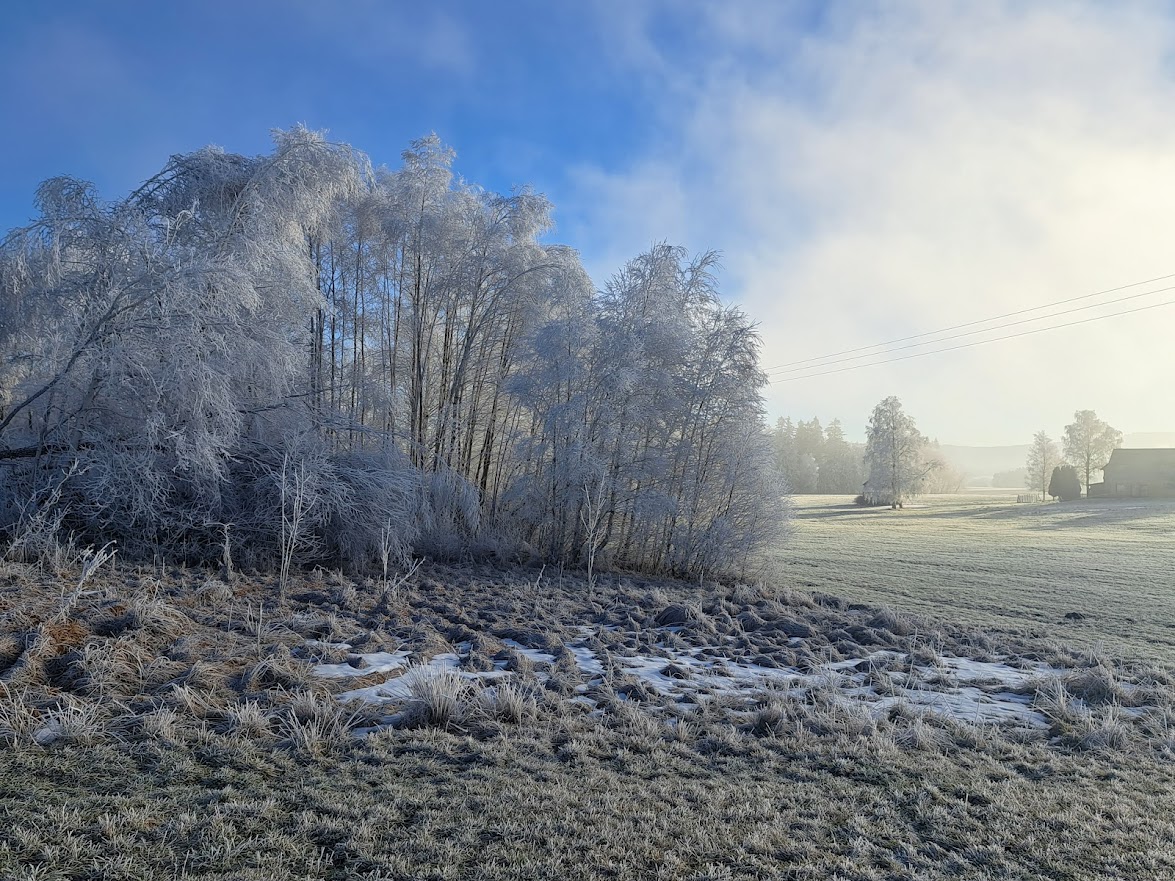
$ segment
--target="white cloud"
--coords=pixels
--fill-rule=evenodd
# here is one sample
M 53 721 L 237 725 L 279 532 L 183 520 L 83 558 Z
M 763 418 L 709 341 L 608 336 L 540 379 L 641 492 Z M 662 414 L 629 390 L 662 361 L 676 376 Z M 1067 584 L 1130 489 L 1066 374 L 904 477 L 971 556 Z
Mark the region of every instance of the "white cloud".
M 630 255 L 660 237 L 724 251 L 725 290 L 761 322 L 768 365 L 861 346 L 1175 271 L 1168 233 L 1175 189 L 1175 93 L 1167 63 L 1175 34 L 1170 21 L 1151 6 L 935 2 L 882 4 L 872 11 L 846 3 L 811 33 L 766 12 L 777 4 L 700 5 L 696 11 L 712 40 L 705 58 L 641 51 L 664 82 L 664 141 L 625 169 L 581 172 L 577 207 L 605 240 L 588 252 Z M 771 406 L 776 413 L 838 415 L 859 432 L 876 400 L 897 393 L 927 432 L 948 442 L 1025 443 L 1039 426 L 1057 434 L 1074 409 L 1090 407 L 1126 431 L 1175 428 L 1174 306 L 1046 334 L 772 387 Z M 661 235 L 649 234 L 649 219 L 666 223 Z M 1175 298 L 1170 292 L 1135 305 Z M 629 33 L 624 45 L 642 46 Z

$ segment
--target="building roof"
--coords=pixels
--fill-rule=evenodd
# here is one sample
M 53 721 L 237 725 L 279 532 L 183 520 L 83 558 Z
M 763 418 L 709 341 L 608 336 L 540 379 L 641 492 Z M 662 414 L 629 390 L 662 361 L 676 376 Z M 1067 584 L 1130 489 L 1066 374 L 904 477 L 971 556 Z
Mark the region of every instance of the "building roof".
M 1175 476 L 1175 448 L 1147 448 L 1125 449 L 1120 448 L 1114 450 L 1105 468 L 1108 482 L 1111 476 L 1116 481 L 1127 481 L 1134 479 L 1143 481 L 1160 477 L 1167 478 Z

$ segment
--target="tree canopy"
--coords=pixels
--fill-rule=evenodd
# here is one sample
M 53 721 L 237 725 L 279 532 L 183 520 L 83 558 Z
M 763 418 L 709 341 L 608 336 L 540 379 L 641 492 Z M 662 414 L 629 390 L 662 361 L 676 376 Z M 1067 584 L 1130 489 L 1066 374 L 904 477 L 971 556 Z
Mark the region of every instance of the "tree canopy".
M 854 494 L 859 492 L 864 479 L 863 458 L 863 445 L 847 441 L 840 419 L 833 419 L 825 430 L 818 418 L 794 423 L 789 418 L 779 418 L 772 433 L 772 439 L 777 465 L 786 477 L 791 491 L 797 493 Z
M 750 318 L 718 297 L 715 257 L 661 244 L 628 262 L 598 292 L 570 248 L 545 242 L 552 205 L 528 188 L 498 195 L 453 175 L 454 153 L 433 135 L 411 143 L 399 169 L 374 169 L 362 153 L 299 128 L 275 134 L 272 152 L 252 158 L 209 148 L 172 158 L 160 173 L 121 201 L 104 203 L 87 183 L 60 177 L 39 187 L 39 220 L 6 236 L 0 249 L 0 529 L 24 535 L 46 519 L 81 536 L 117 538 L 126 553 L 218 560 L 227 535 L 235 553 L 263 564 L 280 554 L 359 567 L 382 555 L 463 554 L 479 548 L 579 563 L 590 543 L 594 560 L 676 574 L 735 566 L 776 532 L 787 510 L 763 417 L 759 339 Z M 595 505 L 589 541 L 583 509 Z M 287 531 L 296 499 L 299 528 Z
M 1061 462 L 1061 455 L 1056 443 L 1042 430 L 1035 434 L 1027 456 L 1025 470 L 1025 483 L 1026 487 L 1040 494 L 1043 502 L 1044 495 L 1048 494 L 1053 470 Z
M 1066 426 L 1063 443 L 1065 458 L 1075 466 L 1083 487 L 1088 491 L 1093 475 L 1102 470 L 1114 449 L 1122 443 L 1122 433 L 1097 417 L 1094 410 L 1082 410 L 1074 413 L 1074 422 Z

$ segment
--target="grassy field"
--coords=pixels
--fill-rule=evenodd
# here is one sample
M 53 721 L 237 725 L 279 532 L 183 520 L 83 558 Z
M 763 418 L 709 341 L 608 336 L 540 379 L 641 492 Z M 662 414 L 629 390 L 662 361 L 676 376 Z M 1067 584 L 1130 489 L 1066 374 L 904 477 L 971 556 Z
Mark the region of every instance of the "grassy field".
M 1151 500 L 1100 500 L 1065 503 L 1016 504 L 1015 493 L 985 492 L 922 498 L 901 510 L 855 507 L 846 497 L 796 496 L 797 523 L 793 537 L 768 556 L 767 580 L 960 622 L 982 628 L 999 628 L 1118 654 L 1175 664 L 1175 502 Z
M 105 568 L 94 575 L 41 563 L 0 563 L 0 877 L 16 881 L 183 878 L 191 881 L 613 879 L 897 881 L 901 879 L 1169 879 L 1175 876 L 1175 675 L 1161 667 L 1066 650 L 1062 641 L 986 632 L 769 583 L 691 583 L 609 574 L 590 584 L 580 575 L 535 569 L 425 564 L 402 582 L 385 583 L 319 571 L 299 576 L 281 600 L 271 577 L 238 575 L 228 583 L 202 570 Z

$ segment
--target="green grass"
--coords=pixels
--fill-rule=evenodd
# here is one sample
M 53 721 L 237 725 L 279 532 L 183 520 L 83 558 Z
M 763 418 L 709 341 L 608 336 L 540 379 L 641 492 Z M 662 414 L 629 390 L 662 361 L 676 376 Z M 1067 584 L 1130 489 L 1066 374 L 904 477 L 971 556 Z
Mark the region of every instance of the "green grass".
M 792 538 L 767 555 L 767 580 L 984 628 L 993 627 L 1110 653 L 1175 664 L 1175 501 L 1115 500 L 1017 505 L 1014 494 L 977 493 L 926 497 L 901 510 L 856 507 L 845 497 L 796 496 L 797 523 Z

